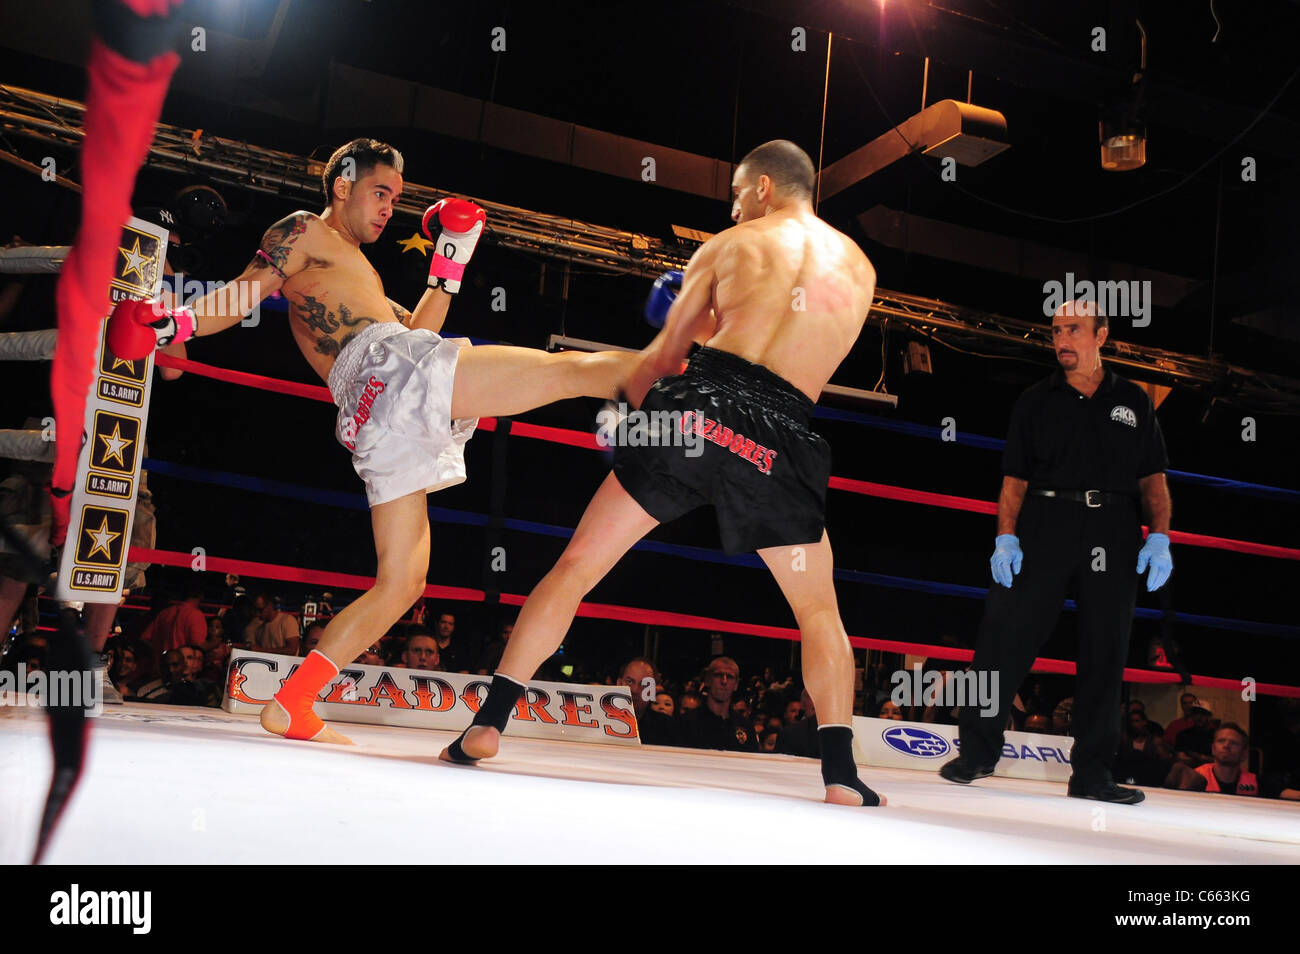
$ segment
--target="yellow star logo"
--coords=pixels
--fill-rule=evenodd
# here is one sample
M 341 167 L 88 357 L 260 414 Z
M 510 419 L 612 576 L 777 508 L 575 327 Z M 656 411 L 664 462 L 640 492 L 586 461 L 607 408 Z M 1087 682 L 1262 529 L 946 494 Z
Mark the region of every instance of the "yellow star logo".
M 130 374 L 133 376 L 136 374 L 135 361 L 119 358 L 114 356 L 113 366 L 109 369 L 111 371 L 125 365 L 129 370 Z
M 102 552 L 108 560 L 113 558 L 108 548 L 109 544 L 122 534 L 107 530 L 107 517 L 104 517 L 100 527 L 96 530 L 87 529 L 86 533 L 90 536 L 94 543 L 88 555 L 88 559 L 93 557 L 97 552 Z
M 119 247 L 119 252 L 127 259 L 127 265 L 120 277 L 125 279 L 133 272 L 138 276 L 141 282 L 146 281 L 142 270 L 143 266 L 149 263 L 151 259 L 140 252 L 140 245 L 139 238 L 136 238 L 132 249 Z
M 127 466 L 122 454 L 126 447 L 133 443 L 133 439 L 123 439 L 120 434 L 120 422 L 115 422 L 113 432 L 108 435 L 98 434 L 99 439 L 105 443 L 104 463 L 111 459 L 115 459 L 123 468 Z
M 398 240 L 397 244 L 403 246 L 403 252 L 414 250 L 418 251 L 423 255 L 427 254 L 427 248 L 433 247 L 434 243 L 418 234 L 413 234 L 410 239 Z

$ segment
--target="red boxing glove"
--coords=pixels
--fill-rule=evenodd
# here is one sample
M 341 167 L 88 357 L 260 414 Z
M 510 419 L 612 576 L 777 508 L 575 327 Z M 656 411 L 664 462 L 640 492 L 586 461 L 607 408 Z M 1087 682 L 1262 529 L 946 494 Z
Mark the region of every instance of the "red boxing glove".
M 466 264 L 468 263 L 485 225 L 486 211 L 469 201 L 457 198 L 445 198 L 427 209 L 422 219 L 422 230 L 425 236 L 435 241 L 435 250 L 432 258 L 428 281 L 428 286 L 441 288 L 450 294 L 458 293 Z M 442 229 L 435 240 L 431 226 L 435 220 Z
M 150 300 L 126 299 L 116 304 L 108 321 L 107 344 L 112 355 L 127 360 L 142 360 L 156 349 L 194 336 L 196 329 L 196 319 L 192 310 L 185 307 L 168 310 L 162 308 L 159 302 Z

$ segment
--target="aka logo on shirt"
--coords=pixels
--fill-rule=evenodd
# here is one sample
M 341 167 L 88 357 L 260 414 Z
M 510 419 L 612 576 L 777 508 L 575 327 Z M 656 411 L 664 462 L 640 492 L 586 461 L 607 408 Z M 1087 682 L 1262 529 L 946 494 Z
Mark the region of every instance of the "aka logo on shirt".
M 1112 410 L 1110 414 L 1110 420 L 1120 422 L 1134 428 L 1137 428 L 1137 420 L 1134 411 L 1127 407 L 1122 405 L 1116 405 Z

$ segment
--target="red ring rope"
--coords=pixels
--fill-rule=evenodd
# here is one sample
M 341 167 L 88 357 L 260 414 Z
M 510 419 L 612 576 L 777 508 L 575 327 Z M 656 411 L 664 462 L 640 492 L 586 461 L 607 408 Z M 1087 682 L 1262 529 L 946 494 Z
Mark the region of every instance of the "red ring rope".
M 996 502 L 937 493 L 854 479 L 831 476 L 829 483 L 830 488 L 863 495 L 984 514 L 996 514 Z M 160 354 L 155 361 L 159 366 L 173 368 L 241 385 L 333 403 L 328 390 L 322 386 L 283 381 L 259 375 L 231 370 Z M 1171 542 L 1274 558 L 1300 561 L 1300 549 L 1265 544 L 1249 541 L 1172 530 L 1169 534 Z M 591 449 L 601 448 L 593 434 L 576 430 L 518 422 L 514 422 L 511 433 L 520 436 Z M 486 431 L 496 430 L 495 418 L 481 418 L 479 428 Z
M 583 601 L 576 615 L 582 617 L 800 641 L 798 629 L 740 622 L 672 612 Z M 206 568 L 214 571 L 366 591 L 374 584 L 375 578 L 218 557 L 204 556 Z M 973 651 L 940 646 L 864 637 L 849 637 L 853 648 L 870 649 L 948 659 L 968 660 L 973 658 Z M 193 554 L 136 547 L 132 546 L 128 555 L 131 561 L 192 568 L 195 558 Z M 486 601 L 485 591 L 467 588 L 430 585 L 425 586 L 424 596 L 474 602 Z M 1123 675 L 1126 681 L 1148 683 L 1181 683 L 1178 674 L 1126 668 Z M 1077 667 L 1072 661 L 1039 658 L 1031 671 L 1074 676 Z M 1255 688 L 1259 694 L 1300 698 L 1300 687 L 1276 684 L 1256 683 Z M 1241 690 L 1243 681 L 1219 677 L 1193 676 L 1194 685 Z M 505 605 L 522 606 L 526 596 L 514 594 L 501 594 L 500 601 Z

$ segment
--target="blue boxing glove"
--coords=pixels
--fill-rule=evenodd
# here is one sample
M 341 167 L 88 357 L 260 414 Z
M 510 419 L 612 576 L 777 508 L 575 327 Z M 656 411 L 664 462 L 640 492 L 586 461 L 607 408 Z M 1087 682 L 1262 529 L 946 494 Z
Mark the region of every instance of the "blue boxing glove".
M 644 312 L 647 323 L 656 328 L 663 328 L 670 309 L 681 288 L 684 276 L 683 271 L 673 270 L 664 273 L 656 280 L 647 299 Z
M 1013 574 L 1018 574 L 1021 570 L 1023 555 L 1017 536 L 1010 534 L 997 535 L 995 542 L 995 550 L 990 560 L 993 579 L 1008 589 L 1012 586 Z
M 1170 542 L 1168 535 L 1153 532 L 1149 534 L 1138 555 L 1137 574 L 1141 574 L 1149 568 L 1147 580 L 1147 591 L 1151 592 L 1160 588 L 1167 580 L 1171 574 L 1173 565 L 1169 548 Z

